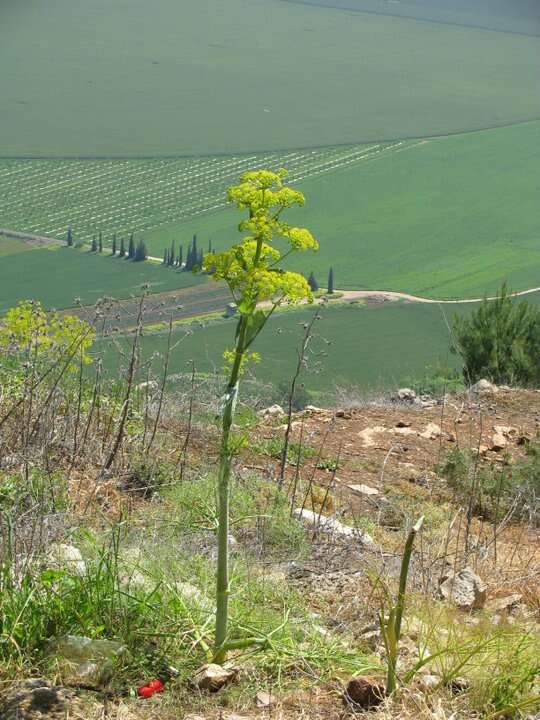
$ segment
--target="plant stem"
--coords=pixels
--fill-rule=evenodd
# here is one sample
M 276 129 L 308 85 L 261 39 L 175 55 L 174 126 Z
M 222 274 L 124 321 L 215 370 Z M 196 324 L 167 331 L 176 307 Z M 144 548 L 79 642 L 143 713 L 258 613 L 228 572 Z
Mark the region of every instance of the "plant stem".
M 238 385 L 240 372 L 245 349 L 245 343 L 247 327 L 247 316 L 242 314 L 239 324 L 234 360 L 225 397 L 222 424 L 222 437 L 220 451 L 220 462 L 218 480 L 218 546 L 216 600 L 216 623 L 214 653 L 214 662 L 221 663 L 226 659 L 226 645 L 228 625 L 229 579 L 229 514 L 230 480 L 232 457 L 232 449 L 230 443 L 230 434 L 238 392 Z
M 389 634 L 392 640 L 390 648 L 387 648 L 388 656 L 388 668 L 386 690 L 387 696 L 395 692 L 397 679 L 396 674 L 402 620 L 405 604 L 408 574 L 415 538 L 422 528 L 424 517 L 422 516 L 412 528 L 409 533 L 405 544 L 400 573 L 399 586 L 397 599 L 395 607 L 391 610 L 389 623 L 393 624 Z

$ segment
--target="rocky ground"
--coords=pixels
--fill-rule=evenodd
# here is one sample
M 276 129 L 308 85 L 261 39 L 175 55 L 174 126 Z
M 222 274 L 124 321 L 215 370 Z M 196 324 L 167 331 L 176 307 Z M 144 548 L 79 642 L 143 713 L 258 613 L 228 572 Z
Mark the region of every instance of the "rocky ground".
M 353 678 L 344 671 L 324 680 L 304 662 L 297 688 L 272 681 L 253 661 L 230 671 L 218 692 L 193 676 L 189 682 L 169 676 L 162 691 L 141 699 L 134 691 L 116 695 L 103 686 L 96 692 L 64 685 L 59 678 L 5 684 L 0 717 L 6 720 L 37 720 L 44 717 L 149 719 L 168 720 L 173 718 L 237 720 L 260 717 L 284 718 L 366 716 L 374 718 L 429 718 L 443 720 L 489 717 L 537 717 L 540 707 L 529 699 L 540 692 L 540 529 L 530 501 L 528 515 L 482 487 L 487 478 L 505 477 L 526 462 L 540 431 L 540 391 L 511 390 L 480 383 L 472 392 L 437 401 L 403 389 L 390 398 L 332 410 L 309 407 L 291 417 L 289 451 L 282 481 L 292 513 L 305 528 L 309 550 L 302 555 L 259 564 L 271 582 L 282 582 L 301 594 L 317 632 L 334 644 L 363 646 L 382 670 Z M 393 604 L 405 538 L 411 527 L 423 515 L 424 520 L 411 565 L 398 671 L 402 683 L 393 699 L 384 698 L 384 667 L 387 654 L 380 624 Z M 250 441 L 238 457 L 236 471 L 240 478 L 254 472 L 274 482 L 280 482 L 280 455 L 288 418 L 282 408 L 274 406 L 263 411 L 247 430 Z M 216 433 L 200 423 L 193 428 L 192 472 L 216 458 Z M 122 490 L 113 489 L 101 495 L 109 513 L 122 501 Z M 509 686 L 527 684 L 528 703 L 521 708 Z M 247 533 L 237 532 L 238 553 L 254 539 Z M 489 678 L 502 674 L 494 690 Z M 504 690 L 510 700 L 497 700 Z M 529 675 L 521 671 L 529 663 Z

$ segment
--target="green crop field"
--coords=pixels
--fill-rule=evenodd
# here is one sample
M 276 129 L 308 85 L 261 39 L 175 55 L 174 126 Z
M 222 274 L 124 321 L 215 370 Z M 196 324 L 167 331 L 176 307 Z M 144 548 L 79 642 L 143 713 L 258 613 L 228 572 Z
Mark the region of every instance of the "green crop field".
M 2 41 L 0 45 L 0 65 L 11 70 L 0 75 L 0 155 L 14 157 L 154 156 L 216 154 L 365 142 L 448 133 L 504 124 L 539 117 L 540 38 L 403 18 L 271 0 L 160 0 L 159 11 L 147 0 L 87 0 L 81 4 L 68 0 L 7 0 L 2 3 Z
M 458 360 L 448 352 L 450 343 L 448 328 L 455 313 L 469 313 L 476 305 L 445 305 L 393 302 L 372 307 L 355 304 L 341 304 L 321 309 L 322 319 L 317 322 L 308 365 L 310 369 L 301 379 L 310 390 L 329 392 L 337 386 L 354 386 L 365 389 L 382 389 L 395 388 L 412 378 L 420 378 L 427 367 L 439 364 L 458 367 Z M 248 374 L 266 382 L 277 384 L 292 377 L 297 358 L 296 349 L 304 331 L 304 325 L 318 308 L 311 307 L 280 313 L 272 318 L 253 346 L 262 356 L 260 364 L 251 366 Z M 193 359 L 199 372 L 219 373 L 223 365 L 222 352 L 234 342 L 236 320 L 232 318 L 180 325 L 175 329 L 173 341 L 182 340 L 171 355 L 170 374 L 187 372 Z M 156 353 L 163 355 L 166 349 L 167 333 L 165 329 L 159 332 L 146 333 L 142 340 L 143 360 L 147 360 Z M 98 351 L 104 354 L 106 366 L 113 371 L 118 361 L 117 344 L 104 340 L 97 344 Z M 540 306 L 540 292 L 526 297 L 529 302 Z M 162 359 L 154 364 L 154 371 L 160 372 Z
M 514 290 L 540 286 L 540 215 L 537 210 L 540 187 L 540 123 L 535 122 L 512 127 L 408 144 L 388 153 L 381 153 L 369 162 L 359 163 L 298 183 L 307 198 L 307 206 L 289 215 L 294 222 L 308 226 L 320 241 L 320 253 L 295 259 L 294 268 L 308 272 L 313 269 L 321 285 L 325 284 L 329 266 L 334 266 L 336 286 L 340 288 L 390 289 L 438 298 L 476 297 L 493 292 L 506 279 Z M 148 246 L 157 254 L 174 237 L 189 237 L 196 232 L 203 243 L 210 238 L 218 248 L 235 241 L 239 213 L 230 208 L 147 235 Z
M 523 33 L 529 35 L 540 35 L 540 8 L 536 0 L 451 0 L 402 0 L 391 2 L 387 0 L 283 0 L 289 2 L 318 6 L 334 7 L 357 12 L 367 12 L 413 18 L 415 20 L 473 26 L 506 32 Z
M 32 246 L 17 239 L 0 235 L 0 257 L 22 253 L 31 250 Z
M 82 304 L 92 304 L 101 297 L 125 298 L 134 295 L 140 295 L 142 286 L 147 283 L 152 293 L 162 292 L 203 282 L 204 278 L 198 277 L 188 272 L 178 272 L 149 262 L 139 263 L 111 257 L 105 252 L 102 256 L 68 247 L 41 248 L 5 255 L 1 253 L 4 239 L 0 238 L 0 312 L 3 313 L 21 300 L 28 299 L 38 300 L 47 308 L 65 308 L 75 306 L 77 297 Z
M 325 148 L 314 150 L 256 154 L 238 156 L 183 159 L 127 160 L 0 160 L 0 225 L 13 230 L 59 238 L 64 238 L 71 225 L 76 240 L 88 242 L 97 232 L 103 232 L 105 243 L 109 243 L 113 234 L 158 230 L 197 216 L 204 215 L 226 206 L 226 189 L 244 170 L 265 167 L 277 168 L 287 166 L 292 181 L 296 181 L 368 160 L 403 146 L 403 142 L 397 141 L 388 145 L 380 144 Z
M 393 303 L 374 308 L 356 305 L 344 305 L 326 308 L 316 327 L 317 338 L 312 345 L 312 354 L 309 364 L 312 370 L 302 379 L 308 389 L 330 391 L 336 386 L 357 386 L 365 388 L 380 388 L 395 387 L 410 377 L 422 375 L 426 365 L 440 361 L 454 363 L 448 352 L 448 334 L 442 313 L 438 306 L 412 304 Z M 260 364 L 251 366 L 249 373 L 261 380 L 278 384 L 293 375 L 296 358 L 296 347 L 302 336 L 304 324 L 315 311 L 310 309 L 282 313 L 271 319 L 264 333 L 258 338 L 254 347 L 263 356 Z M 233 343 L 236 320 L 230 319 L 178 326 L 174 334 L 175 341 L 189 333 L 178 346 L 171 359 L 170 370 L 172 374 L 186 372 L 192 359 L 200 372 L 220 372 L 223 365 L 221 353 Z M 143 359 L 147 359 L 154 353 L 162 353 L 166 350 L 167 332 L 147 334 L 142 338 Z M 105 365 L 113 370 L 119 360 L 115 343 L 102 341 L 98 346 L 105 354 Z M 448 317 L 452 316 L 454 306 L 445 309 Z M 459 312 L 467 312 L 466 308 L 455 306 Z M 154 371 L 159 372 L 159 360 Z

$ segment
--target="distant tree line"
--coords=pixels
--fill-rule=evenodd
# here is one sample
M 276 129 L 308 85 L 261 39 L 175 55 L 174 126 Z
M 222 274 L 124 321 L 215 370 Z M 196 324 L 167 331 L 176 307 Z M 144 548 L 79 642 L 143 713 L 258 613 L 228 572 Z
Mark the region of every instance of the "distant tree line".
M 172 242 L 171 247 L 164 250 L 162 264 L 167 267 L 172 267 L 192 271 L 202 267 L 204 251 L 198 247 L 197 237 L 195 234 L 188 245 L 184 260 L 184 246 L 180 244 L 177 251 L 175 241 Z M 209 253 L 213 252 L 212 244 L 209 240 L 208 249 Z
M 195 271 L 202 268 L 204 253 L 198 242 L 197 235 L 193 235 L 184 255 L 184 246 L 179 243 L 178 248 L 174 239 L 170 246 L 163 251 L 162 266 L 189 271 Z M 128 259 L 138 262 L 148 260 L 148 253 L 144 240 L 140 239 L 136 242 L 132 232 L 127 241 L 123 236 L 119 238 L 115 232 L 112 237 L 110 255 Z M 90 248 L 92 253 L 101 254 L 104 248 L 102 231 L 93 236 Z M 334 272 L 332 266 L 328 273 L 326 294 L 334 294 Z M 320 287 L 313 270 L 307 279 L 308 283 L 313 293 L 319 292 Z M 66 244 L 71 247 L 74 245 L 74 235 L 71 227 L 68 227 L 66 238 Z M 216 252 L 209 239 L 207 253 Z
M 197 236 L 193 235 L 192 239 L 188 244 L 184 260 L 184 247 L 180 244 L 177 251 L 175 241 L 172 242 L 171 247 L 164 250 L 162 264 L 163 266 L 192 271 L 202 268 L 204 252 L 198 245 Z M 123 236 L 119 238 L 115 232 L 112 237 L 110 255 L 128 259 L 138 262 L 148 260 L 148 254 L 145 242 L 141 239 L 135 241 L 133 232 L 127 241 Z M 103 252 L 103 236 L 100 231 L 97 236 L 93 236 L 90 246 L 90 252 L 98 254 Z M 65 243 L 70 247 L 74 246 L 74 235 L 71 227 L 68 227 Z M 211 239 L 208 244 L 208 253 L 213 252 Z
M 310 287 L 312 292 L 316 293 L 320 288 L 318 281 L 316 279 L 314 272 L 312 271 L 307 279 L 308 284 Z M 329 270 L 327 284 L 327 294 L 334 294 L 334 272 L 332 266 Z

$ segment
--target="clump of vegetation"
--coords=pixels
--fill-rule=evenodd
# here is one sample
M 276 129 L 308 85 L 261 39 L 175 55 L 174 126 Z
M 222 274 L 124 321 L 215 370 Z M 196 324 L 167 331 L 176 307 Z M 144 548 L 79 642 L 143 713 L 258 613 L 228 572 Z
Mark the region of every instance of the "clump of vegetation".
M 470 508 L 476 514 L 496 522 L 503 518 L 519 520 L 524 520 L 534 526 L 540 524 L 540 444 L 534 441 L 526 448 L 527 458 L 523 461 L 499 467 L 490 465 L 486 466 L 478 464 L 477 453 L 457 448 L 450 451 L 438 468 L 439 472 Z
M 461 373 L 457 370 L 441 362 L 426 367 L 422 376 L 413 377 L 406 379 L 403 383 L 404 386 L 414 389 L 417 394 L 423 394 L 430 395 L 434 397 L 441 397 L 446 394 L 453 394 L 461 391 L 465 389 L 465 384 Z
M 485 378 L 499 384 L 537 387 L 540 383 L 540 364 L 538 360 L 540 353 L 540 310 L 534 307 L 527 302 L 514 300 L 504 284 L 494 300 L 485 300 L 469 317 L 455 316 L 453 326 L 454 343 L 453 351 L 459 354 L 463 362 L 463 372 L 465 380 L 470 383 Z

